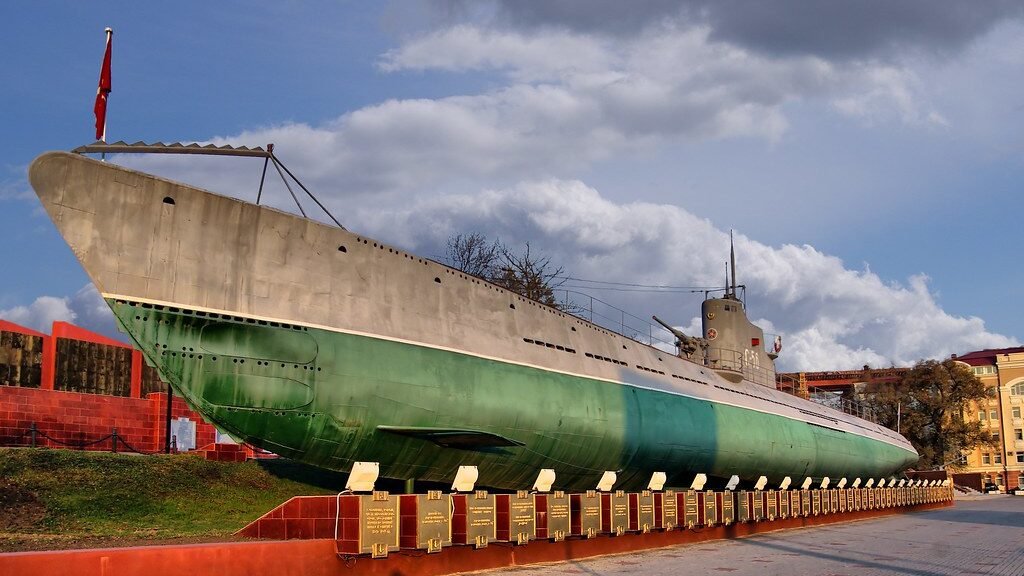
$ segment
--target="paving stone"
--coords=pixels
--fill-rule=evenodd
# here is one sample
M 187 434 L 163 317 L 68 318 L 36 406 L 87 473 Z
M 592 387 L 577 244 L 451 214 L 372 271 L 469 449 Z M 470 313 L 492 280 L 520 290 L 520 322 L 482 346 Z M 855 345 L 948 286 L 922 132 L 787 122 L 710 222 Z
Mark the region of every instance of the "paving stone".
M 636 553 L 515 569 L 517 576 L 543 576 L 572 572 L 598 576 L 632 573 L 666 575 L 680 575 L 721 573 L 733 576 L 1024 576 L 1024 497 L 989 495 L 958 499 L 954 507 L 839 524 L 784 531 L 699 545 L 684 545 Z M 500 570 L 483 574 L 499 574 Z

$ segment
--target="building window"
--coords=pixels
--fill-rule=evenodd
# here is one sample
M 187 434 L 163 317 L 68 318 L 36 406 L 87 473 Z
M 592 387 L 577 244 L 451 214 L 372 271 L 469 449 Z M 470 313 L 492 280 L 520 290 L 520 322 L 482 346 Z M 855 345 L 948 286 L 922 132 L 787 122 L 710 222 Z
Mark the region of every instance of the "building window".
M 1012 395 L 1019 396 L 1024 396 L 1024 382 L 1019 382 L 1014 384 L 1010 389 Z
M 1016 438 L 1014 439 L 1019 441 L 1024 440 L 1024 429 L 1019 429 L 1019 428 L 1014 430 L 1015 437 Z
M 980 422 L 982 422 L 986 421 L 987 417 L 987 413 L 983 410 L 982 410 L 978 412 L 978 417 Z
M 1018 488 L 1024 488 L 1024 473 L 1020 473 L 1018 477 Z
M 1012 417 L 1016 419 L 1022 418 L 1021 417 L 1021 408 L 1019 407 L 1012 407 Z
M 1002 474 L 997 474 L 995 478 L 995 484 L 998 485 L 1003 485 L 1003 478 Z
M 990 438 L 991 441 L 995 443 L 999 441 L 1000 437 L 998 430 L 997 432 L 992 432 Z
M 1017 463 L 1024 463 L 1024 452 L 1017 452 L 1016 457 Z
M 989 414 L 989 419 L 993 421 L 997 421 L 999 418 L 996 410 L 991 410 Z
M 982 456 L 982 464 L 985 465 L 990 465 L 991 463 L 991 454 L 989 453 L 983 453 Z
M 1002 464 L 1002 456 L 1001 452 L 999 453 L 995 453 L 994 456 L 994 463 L 997 464 Z
M 975 375 L 978 376 L 990 375 L 995 374 L 995 366 L 975 366 L 972 370 Z

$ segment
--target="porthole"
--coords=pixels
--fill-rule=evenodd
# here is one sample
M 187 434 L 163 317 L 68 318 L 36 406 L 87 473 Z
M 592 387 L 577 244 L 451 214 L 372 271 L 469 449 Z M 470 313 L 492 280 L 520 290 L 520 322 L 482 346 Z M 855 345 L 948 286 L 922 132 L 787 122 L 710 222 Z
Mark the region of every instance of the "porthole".
M 347 253 L 347 249 L 344 245 L 340 245 L 338 248 L 338 251 L 343 253 Z
M 167 196 L 163 198 L 163 203 L 170 205 L 175 205 L 175 201 L 172 197 L 168 196 Z
M 435 277 L 433 281 L 440 284 L 441 282 L 440 278 L 439 277 Z

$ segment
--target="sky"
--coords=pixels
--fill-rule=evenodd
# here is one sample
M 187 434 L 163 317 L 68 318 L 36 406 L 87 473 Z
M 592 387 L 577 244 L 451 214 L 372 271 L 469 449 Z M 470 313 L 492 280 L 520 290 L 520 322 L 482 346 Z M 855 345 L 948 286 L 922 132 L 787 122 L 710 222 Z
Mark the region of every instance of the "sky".
M 562 287 L 591 295 L 644 318 L 654 314 L 692 333 L 699 332 L 700 294 L 687 289 L 723 285 L 731 229 L 749 317 L 785 342 L 778 368 L 789 371 L 898 366 L 985 348 L 1016 346 L 1024 341 L 1020 217 L 1024 212 L 1024 9 L 1019 2 L 926 0 L 805 3 L 792 0 L 579 1 L 209 2 L 70 2 L 14 0 L 0 4 L 8 81 L 0 99 L 5 137 L 0 140 L 0 318 L 45 331 L 57 319 L 116 336 L 113 318 L 26 183 L 27 165 L 44 150 L 68 150 L 94 140 L 92 110 L 107 25 L 115 30 L 107 140 L 275 145 L 276 154 L 350 229 L 440 261 L 451 235 L 476 232 L 547 255 L 571 277 Z M 261 167 L 259 160 L 131 156 L 108 160 L 254 201 Z M 284 187 L 275 182 L 267 190 L 269 204 L 294 211 Z

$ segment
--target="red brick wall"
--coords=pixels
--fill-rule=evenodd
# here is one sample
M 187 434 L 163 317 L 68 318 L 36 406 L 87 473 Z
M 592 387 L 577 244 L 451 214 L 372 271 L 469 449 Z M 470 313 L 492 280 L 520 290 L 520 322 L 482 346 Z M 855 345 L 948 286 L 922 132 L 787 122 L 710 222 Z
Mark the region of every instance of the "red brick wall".
M 164 449 L 166 393 L 153 393 L 143 399 L 15 387 L 0 387 L 0 445 L 28 445 L 30 441 L 28 435 L 22 436 L 34 422 L 39 432 L 63 442 L 78 444 L 99 439 L 110 434 L 115 427 L 120 437 L 137 450 L 143 452 L 158 452 Z M 172 418 L 184 416 L 196 422 L 196 446 L 200 447 L 214 441 L 216 428 L 204 422 L 198 414 L 188 409 L 182 399 L 175 397 L 172 406 Z M 111 450 L 111 440 L 85 448 L 91 450 Z M 61 445 L 47 440 L 40 434 L 37 438 L 37 445 L 57 447 Z M 123 444 L 118 450 L 124 450 Z

